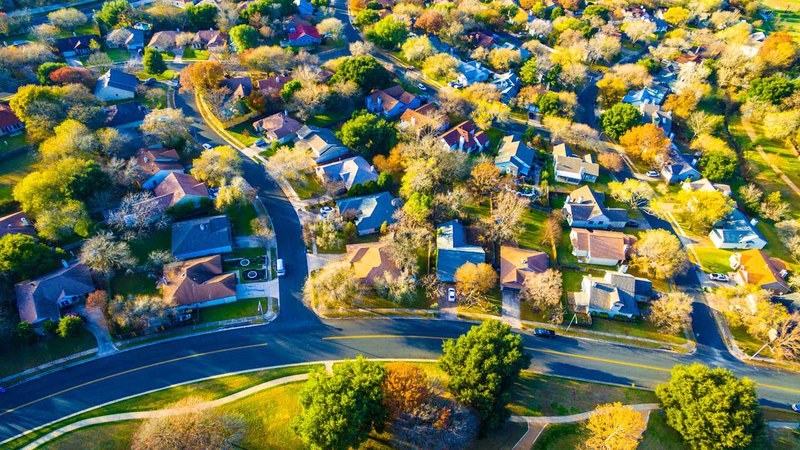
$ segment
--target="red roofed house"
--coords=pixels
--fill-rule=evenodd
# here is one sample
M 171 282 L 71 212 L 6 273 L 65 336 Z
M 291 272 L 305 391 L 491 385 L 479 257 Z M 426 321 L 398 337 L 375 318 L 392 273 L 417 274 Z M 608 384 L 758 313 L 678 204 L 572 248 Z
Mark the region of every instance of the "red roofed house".
M 526 277 L 532 274 L 545 272 L 549 267 L 549 256 L 544 252 L 503 245 L 505 246 L 501 246 L 500 259 L 500 283 L 502 288 L 506 289 L 519 290 L 523 288 L 523 284 Z
M 14 113 L 7 105 L 0 104 L 0 136 L 4 136 L 23 129 L 24 125 Z
M 294 138 L 303 125 L 299 122 L 289 116 L 284 112 L 280 112 L 253 122 L 253 128 L 257 131 L 262 133 L 267 141 L 271 142 L 275 141 L 281 144 L 285 143 Z
M 279 95 L 285 84 L 294 79 L 290 76 L 275 76 L 271 77 L 257 81 L 257 89 L 262 92 L 269 95 Z
M 8 234 L 24 234 L 32 236 L 36 236 L 36 230 L 31 224 L 27 216 L 24 212 L 20 211 L 0 218 L 0 238 Z
M 158 201 L 163 203 L 165 207 L 170 207 L 183 204 L 191 203 L 198 207 L 200 201 L 204 198 L 210 198 L 208 189 L 205 183 L 197 180 L 189 174 L 172 172 L 168 174 L 155 189 L 155 194 Z
M 372 91 L 366 99 L 366 106 L 369 111 L 381 113 L 387 117 L 395 117 L 401 114 L 408 109 L 415 109 L 419 107 L 421 102 L 420 97 L 404 90 L 399 84 L 388 89 L 384 90 L 377 89 Z
M 232 302 L 236 301 L 236 287 L 237 281 L 235 273 L 222 273 L 222 257 L 219 254 L 177 262 L 164 266 L 163 277 L 159 282 L 164 299 L 175 303 L 177 307 L 196 306 L 202 307 Z
M 140 184 L 143 189 L 153 189 L 171 173 L 183 173 L 184 168 L 179 162 L 179 155 L 175 150 L 171 149 L 158 148 L 152 149 L 144 148 L 139 151 L 136 156 L 136 161 L 139 172 L 139 177 Z
M 302 25 L 296 27 L 294 32 L 289 34 L 289 45 L 294 46 L 305 46 L 316 45 L 321 44 L 322 38 L 315 26 L 310 25 L 306 26 Z
M 440 136 L 441 140 L 452 150 L 456 149 L 470 153 L 474 151 L 481 151 L 489 144 L 489 136 L 483 131 L 478 129 L 474 122 L 470 121 L 465 121 L 452 128 Z

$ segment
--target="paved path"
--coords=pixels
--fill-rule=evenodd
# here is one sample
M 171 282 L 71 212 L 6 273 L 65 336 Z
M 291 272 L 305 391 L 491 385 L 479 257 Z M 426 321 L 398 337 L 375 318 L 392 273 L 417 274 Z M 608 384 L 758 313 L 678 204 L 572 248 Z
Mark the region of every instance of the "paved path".
M 773 163 L 767 154 L 760 145 L 754 145 L 753 148 L 758 152 L 761 157 L 782 180 L 796 195 L 800 196 L 800 189 L 778 166 Z M 750 140 L 755 144 L 757 140 L 757 136 L 748 119 L 742 117 L 741 122 L 744 129 Z
M 502 305 L 501 314 L 503 322 L 504 322 L 517 329 L 521 328 L 520 316 L 520 301 L 516 291 L 505 289 L 502 292 Z
M 100 357 L 112 354 L 118 351 L 114 344 L 109 332 L 107 323 L 104 315 L 99 308 L 88 308 L 82 304 L 75 307 L 75 312 L 87 318 L 86 327 L 94 336 L 98 345 L 98 349 L 97 356 Z

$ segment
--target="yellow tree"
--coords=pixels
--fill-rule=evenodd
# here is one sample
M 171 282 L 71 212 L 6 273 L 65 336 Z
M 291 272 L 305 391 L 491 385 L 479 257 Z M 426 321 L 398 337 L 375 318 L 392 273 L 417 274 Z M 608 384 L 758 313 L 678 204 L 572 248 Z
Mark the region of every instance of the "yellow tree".
M 494 269 L 488 264 L 484 263 L 474 264 L 469 262 L 456 269 L 455 278 L 462 305 L 467 307 L 481 304 L 485 302 L 485 297 L 495 286 L 498 279 L 498 275 Z
M 386 377 L 383 384 L 384 402 L 391 417 L 398 417 L 405 413 L 412 413 L 418 410 L 430 399 L 433 393 L 426 373 L 420 367 L 407 363 L 399 362 L 386 365 Z
M 636 449 L 640 437 L 646 426 L 642 413 L 635 411 L 629 406 L 623 406 L 620 402 L 600 405 L 590 415 L 586 425 L 589 437 L 584 444 L 585 449 L 620 450 Z
M 195 178 L 208 184 L 213 187 L 218 187 L 226 185 L 236 176 L 241 176 L 241 166 L 242 162 L 241 157 L 237 151 L 229 146 L 219 146 L 209 150 L 205 151 L 197 158 L 193 162 L 193 167 L 191 173 Z
M 490 215 L 493 211 L 493 194 L 498 191 L 500 187 L 500 173 L 497 167 L 490 161 L 478 163 L 471 172 L 471 177 L 469 183 L 471 189 L 477 196 L 488 198 L 490 209 Z
M 620 143 L 623 147 L 628 155 L 635 157 L 654 167 L 667 159 L 669 153 L 671 142 L 659 126 L 649 123 L 631 129 L 620 138 Z

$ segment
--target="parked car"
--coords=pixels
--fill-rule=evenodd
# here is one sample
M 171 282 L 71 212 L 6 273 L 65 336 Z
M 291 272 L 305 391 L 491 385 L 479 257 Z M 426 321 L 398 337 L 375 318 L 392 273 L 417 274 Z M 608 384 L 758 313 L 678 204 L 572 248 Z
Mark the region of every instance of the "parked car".
M 202 147 L 207 150 L 211 150 L 213 148 L 211 144 L 207 143 L 202 144 Z
M 792 404 L 791 407 L 792 410 L 796 412 L 800 412 L 800 404 Z
M 539 337 L 541 337 L 551 339 L 556 337 L 556 333 L 552 330 L 540 328 L 536 328 L 535 330 L 534 328 L 534 336 Z
M 429 89 L 426 86 L 421 83 L 418 83 L 417 86 L 421 90 L 426 92 Z
M 258 147 L 264 146 L 266 145 L 266 141 L 263 139 L 259 139 L 254 142 L 255 147 L 256 146 L 260 146 Z
M 729 277 L 727 275 L 720 273 L 713 273 L 709 274 L 709 279 L 716 281 L 727 282 L 729 281 Z
M 655 170 L 651 170 L 647 172 L 647 176 L 655 178 L 658 178 L 660 175 L 658 171 Z
M 632 220 L 630 221 L 628 221 L 625 226 L 628 227 L 634 228 L 638 228 L 639 226 L 639 225 L 638 221 Z
M 143 83 L 143 84 L 148 86 L 154 84 L 156 81 L 156 79 L 151 77 L 152 78 L 147 78 Z
M 334 211 L 334 208 L 330 206 L 324 206 L 320 208 L 320 212 L 325 214 L 330 213 Z
M 454 303 L 456 300 L 456 291 L 454 288 L 450 287 L 449 289 L 448 287 L 448 301 L 452 303 Z

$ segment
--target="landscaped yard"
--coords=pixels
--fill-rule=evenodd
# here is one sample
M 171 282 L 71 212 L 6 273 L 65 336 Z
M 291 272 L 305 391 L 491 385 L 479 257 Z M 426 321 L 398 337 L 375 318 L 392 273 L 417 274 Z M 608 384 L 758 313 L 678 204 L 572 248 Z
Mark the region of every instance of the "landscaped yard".
M 34 170 L 33 165 L 37 159 L 29 152 L 28 152 L 0 162 L 0 202 L 12 199 L 12 188 L 16 184 L 29 173 Z
M 156 250 L 162 250 L 171 251 L 171 227 L 165 227 L 165 228 L 158 230 L 152 232 L 146 236 L 140 238 L 129 242 L 130 249 L 133 255 L 137 260 L 141 264 L 145 263 L 150 253 Z
M 55 336 L 51 336 L 41 339 L 35 343 L 29 344 L 16 336 L 8 338 L 0 344 L 0 367 L 0 377 L 8 376 L 39 365 L 96 347 L 96 341 L 92 334 L 84 329 L 79 336 L 70 338 L 62 338 Z
M 324 112 L 310 117 L 306 122 L 307 125 L 319 127 L 328 127 L 334 123 L 346 121 L 351 116 L 351 111 L 332 111 L 328 110 Z
M 734 252 L 713 247 L 703 247 L 695 246 L 694 250 L 701 262 L 704 271 L 714 273 L 726 273 L 731 271 L 729 260 L 729 258 Z
M 670 335 L 662 333 L 650 322 L 645 320 L 639 320 L 635 322 L 625 322 L 596 317 L 592 317 L 592 323 L 591 330 L 628 336 L 645 338 L 669 342 L 677 344 L 685 344 L 686 340 L 681 332 L 679 335 Z
M 225 320 L 234 319 L 259 315 L 258 310 L 258 304 L 261 303 L 263 313 L 267 313 L 268 303 L 273 300 L 266 298 L 255 298 L 251 299 L 244 299 L 231 303 L 207 307 L 199 309 L 200 323 L 211 323 Z
M 189 59 L 196 60 L 208 60 L 210 55 L 207 50 L 200 50 L 189 47 L 184 49 L 183 58 L 185 60 Z
M 225 212 L 228 214 L 233 230 L 234 236 L 248 236 L 252 234 L 252 230 L 251 221 L 259 216 L 251 203 L 239 206 L 232 206 Z
M 304 200 L 320 196 L 325 194 L 326 190 L 314 173 L 309 173 L 304 176 L 303 180 L 298 182 L 294 181 L 290 181 L 290 183 L 295 192 L 301 200 Z
M 158 290 L 156 286 L 156 279 L 148 278 L 147 273 L 138 273 L 130 274 L 120 273 L 113 278 L 111 282 L 111 295 L 120 295 L 124 296 L 133 295 L 154 295 L 158 294 Z
M 0 138 L 0 155 L 12 150 L 18 149 L 27 145 L 27 138 L 25 132 L 21 132 L 14 135 L 7 135 Z
M 252 121 L 248 120 L 226 130 L 231 135 L 244 146 L 250 146 L 261 137 L 252 127 Z
M 154 78 L 159 81 L 168 81 L 174 78 L 178 73 L 169 69 L 161 74 L 151 74 L 143 71 L 132 73 L 136 76 L 141 80 L 145 80 L 149 78 Z

